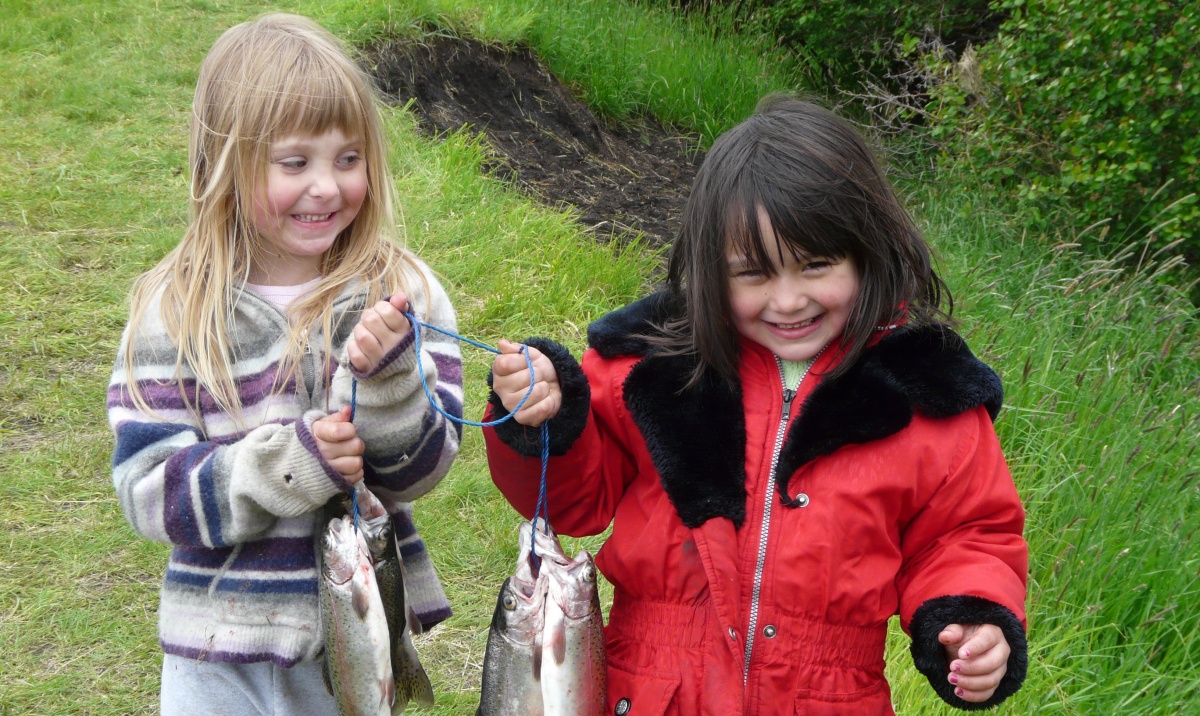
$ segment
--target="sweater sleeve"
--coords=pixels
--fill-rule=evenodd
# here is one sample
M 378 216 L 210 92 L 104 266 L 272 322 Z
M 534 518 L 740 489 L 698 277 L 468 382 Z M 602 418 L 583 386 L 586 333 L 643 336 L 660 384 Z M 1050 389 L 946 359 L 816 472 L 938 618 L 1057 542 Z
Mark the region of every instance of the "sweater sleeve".
M 410 330 L 397 346 L 370 373 L 360 373 L 353 369 L 343 346 L 332 384 L 332 406 L 354 405 L 354 423 L 367 448 L 364 455 L 365 478 L 375 492 L 391 504 L 410 502 L 432 489 L 447 473 L 460 448 L 462 426 L 437 410 L 433 403 L 450 415 L 461 418 L 463 410 L 461 351 L 456 339 L 423 327 L 418 355 L 414 332 Z M 423 263 L 417 262 L 422 273 L 409 289 L 410 311 L 421 321 L 449 331 L 457 331 L 455 312 L 443 287 Z
M 324 414 L 314 410 L 291 424 L 271 423 L 218 440 L 207 439 L 200 418 L 189 409 L 174 377 L 174 362 L 138 361 L 137 377 L 126 376 L 123 352 L 118 355 L 107 396 L 108 418 L 116 439 L 112 462 L 113 483 L 123 510 L 134 530 L 147 538 L 176 545 L 222 547 L 244 542 L 265 533 L 278 518 L 302 515 L 317 508 L 347 486 L 339 474 L 321 458 L 310 431 L 312 421 Z M 150 412 L 137 409 L 130 394 L 130 380 L 136 380 Z M 189 402 L 194 402 L 197 390 L 195 380 L 185 377 L 183 388 Z M 201 411 L 215 413 L 215 407 L 206 395 L 201 395 Z
M 996 705 L 1018 690 L 1026 674 L 1025 601 L 1029 551 L 1023 538 L 1024 512 L 988 415 L 982 407 L 951 419 L 956 425 L 947 427 L 946 434 L 961 436 L 959 455 L 920 511 L 905 528 L 902 540 L 904 563 L 897 580 L 901 598 L 901 624 L 912 636 L 911 650 L 915 664 L 942 698 L 958 708 L 972 710 Z M 976 705 L 955 697 L 942 647 L 936 638 L 943 628 L 949 624 L 993 624 L 1000 627 L 1011 649 L 1007 672 L 992 699 Z

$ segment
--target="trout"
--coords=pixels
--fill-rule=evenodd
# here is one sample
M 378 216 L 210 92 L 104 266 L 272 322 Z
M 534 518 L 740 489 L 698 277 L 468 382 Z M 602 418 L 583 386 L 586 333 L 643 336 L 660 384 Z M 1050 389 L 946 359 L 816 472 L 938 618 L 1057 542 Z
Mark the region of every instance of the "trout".
M 394 523 L 379 499 L 360 482 L 355 486 L 362 530 L 365 534 L 374 567 L 388 630 L 395 691 L 395 699 L 392 709 L 392 716 L 403 713 L 409 702 L 414 701 L 423 706 L 432 706 L 435 700 L 432 685 L 415 649 L 411 634 L 420 632 L 420 623 L 415 614 L 407 608 L 403 572 L 403 563 L 396 538 Z
M 555 535 L 547 529 L 534 531 L 531 522 L 520 525 L 518 568 L 501 589 L 488 638 L 480 706 L 476 716 L 598 716 L 605 710 L 606 676 L 603 642 L 603 622 L 597 588 L 597 573 L 590 555 L 584 550 L 574 561 L 566 557 Z
M 320 582 L 320 601 L 325 630 L 325 652 L 327 684 L 337 703 L 340 716 L 390 716 L 395 695 L 386 619 L 367 544 L 362 533 L 355 529 L 352 516 L 331 519 L 322 542 L 323 572 Z

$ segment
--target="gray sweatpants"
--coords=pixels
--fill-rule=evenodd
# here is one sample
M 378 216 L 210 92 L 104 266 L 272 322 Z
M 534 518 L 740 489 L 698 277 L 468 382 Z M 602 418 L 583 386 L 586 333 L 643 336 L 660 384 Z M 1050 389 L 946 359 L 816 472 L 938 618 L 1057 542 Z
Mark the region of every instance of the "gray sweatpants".
M 268 662 L 239 664 L 199 661 L 193 659 L 164 654 L 160 696 L 161 713 L 166 716 L 337 716 L 337 707 L 323 682 L 323 661 L 301 662 L 288 670 Z

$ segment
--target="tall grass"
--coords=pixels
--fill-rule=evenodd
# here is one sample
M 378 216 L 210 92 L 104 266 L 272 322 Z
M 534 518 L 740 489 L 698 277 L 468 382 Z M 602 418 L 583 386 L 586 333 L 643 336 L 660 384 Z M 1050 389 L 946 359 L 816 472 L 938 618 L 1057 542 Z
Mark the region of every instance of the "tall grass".
M 158 655 L 155 606 L 166 550 L 131 533 L 111 492 L 104 392 L 130 280 L 175 244 L 186 218 L 185 128 L 196 67 L 219 31 L 262 10 L 250 1 L 0 2 L 0 189 L 0 451 L 0 644 L 0 714 L 132 714 L 156 711 Z M 910 198 L 942 258 L 969 342 L 1003 377 L 1008 396 L 997 426 L 1029 515 L 1031 669 L 1026 688 L 995 714 L 1188 714 L 1200 684 L 1197 514 L 1200 333 L 1194 308 L 1161 277 L 1173 269 L 1170 249 L 1156 245 L 1124 260 L 1086 261 L 1068 247 L 1045 247 L 1037 229 L 988 212 L 985 198 L 961 193 L 959 177 L 945 177 Z M 412 117 L 396 108 L 386 117 L 410 243 L 442 274 L 458 307 L 462 333 L 493 343 L 501 336 L 551 335 L 579 351 L 587 321 L 643 292 L 658 259 L 639 244 L 595 242 L 560 211 L 546 209 L 479 171 L 488 147 L 467 131 L 434 142 L 416 134 Z M 530 44 L 589 99 L 619 121 L 648 110 L 709 137 L 742 118 L 759 94 L 791 82 L 751 40 L 742 44 L 675 18 L 613 0 L 558 4 L 545 0 L 346 2 L 292 5 L 362 45 L 395 33 L 415 38 L 435 27 L 496 42 Z M 516 516 L 490 485 L 478 430 L 467 429 L 461 458 L 444 484 L 418 504 L 418 519 L 457 614 L 418 644 L 439 693 L 434 714 L 473 714 L 486 629 L 499 581 L 514 563 Z M 889 674 L 900 714 L 945 713 L 904 652 L 906 639 L 895 630 L 889 643 Z M 483 404 L 488 355 L 466 347 L 467 410 L 477 414 Z M 569 545 L 596 548 L 597 538 Z

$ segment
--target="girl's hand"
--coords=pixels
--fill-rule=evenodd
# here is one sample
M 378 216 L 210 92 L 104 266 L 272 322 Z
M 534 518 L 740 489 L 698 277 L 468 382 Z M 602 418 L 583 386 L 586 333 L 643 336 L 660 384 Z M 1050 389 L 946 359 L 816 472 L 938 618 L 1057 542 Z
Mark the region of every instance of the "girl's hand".
M 548 358 L 535 348 L 529 347 L 528 351 L 536 379 L 536 384 L 528 399 L 514 418 L 520 424 L 533 427 L 538 426 L 555 416 L 561 408 L 562 394 L 556 371 Z M 519 344 L 501 339 L 498 345 L 501 354 L 494 359 L 492 369 L 493 378 L 492 387 L 507 410 L 513 411 L 529 390 L 530 382 L 529 369 Z
M 347 405 L 337 412 L 314 421 L 312 425 L 312 433 L 317 443 L 320 455 L 352 485 L 362 480 L 364 475 L 362 455 L 365 449 L 365 444 L 357 435 L 355 426 L 350 420 L 350 409 Z
M 347 343 L 347 351 L 352 366 L 360 373 L 369 373 L 376 368 L 385 355 L 392 350 L 411 329 L 410 321 L 401 313 L 408 310 L 407 297 L 402 293 L 391 294 L 388 300 L 378 302 L 373 306 L 364 310 Z
M 945 649 L 950 671 L 948 681 L 956 686 L 955 694 L 967 702 L 982 702 L 990 698 L 1005 674 L 1011 649 L 1000 628 L 992 624 L 972 625 L 949 624 L 943 629 L 938 638 Z

